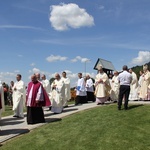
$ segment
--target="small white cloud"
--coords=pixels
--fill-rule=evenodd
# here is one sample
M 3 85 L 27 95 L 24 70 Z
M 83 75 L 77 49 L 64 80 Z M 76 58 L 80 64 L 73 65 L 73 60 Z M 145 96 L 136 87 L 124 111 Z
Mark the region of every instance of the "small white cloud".
M 41 70 L 37 68 L 33 68 L 32 71 L 34 73 L 39 73 L 40 71 Z
M 79 61 L 75 58 L 70 60 L 72 61 L 70 62 L 75 62 Z
M 131 64 L 136 65 L 142 65 L 149 62 L 150 60 L 150 51 L 139 51 L 138 56 L 138 57 L 132 59 Z
M 103 10 L 105 7 L 102 5 L 101 4 L 98 8 L 101 10 Z
M 49 62 L 62 61 L 68 60 L 67 59 L 67 57 L 63 57 L 58 55 L 57 56 L 51 55 L 45 59 Z
M 71 62 L 75 62 L 80 61 L 83 63 L 84 62 L 89 62 L 91 60 L 87 58 L 83 58 L 80 56 L 76 56 L 75 58 L 71 60 Z
M 82 57 L 81 62 L 90 62 L 90 59 L 86 58 L 83 58 Z
M 15 73 L 19 73 L 21 71 L 19 70 L 14 70 Z
M 62 31 L 68 30 L 70 28 L 74 28 L 74 29 L 86 26 L 93 26 L 94 24 L 94 18 L 90 15 L 87 13 L 85 9 L 81 8 L 76 4 L 72 3 L 66 4 L 61 3 L 63 4 L 57 5 L 53 5 L 50 7 L 51 13 L 50 11 L 50 16 L 49 21 L 51 22 L 52 28 L 53 26 L 55 30 Z
M 32 70 L 27 71 L 30 73 L 32 73 Z
M 35 63 L 31 63 L 30 66 L 35 66 Z
M 72 74 L 72 71 L 68 70 L 63 70 L 67 73 L 65 74 Z

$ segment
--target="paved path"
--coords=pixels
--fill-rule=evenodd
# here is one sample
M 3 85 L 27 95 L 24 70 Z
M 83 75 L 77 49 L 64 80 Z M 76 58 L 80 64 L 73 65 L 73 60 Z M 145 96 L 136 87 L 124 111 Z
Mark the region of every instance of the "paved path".
M 11 116 L 3 117 L 1 121 L 0 141 L 0 143 L 4 142 L 14 137 L 24 133 L 31 132 L 29 131 L 40 126 L 44 125 L 44 124 L 60 120 L 64 117 L 72 114 L 81 111 L 92 108 L 97 107 L 101 107 L 100 105 L 96 105 L 96 103 L 86 103 L 88 104 L 78 105 L 80 106 L 69 105 L 69 107 L 64 109 L 63 113 L 59 114 L 53 114 L 48 108 L 44 108 L 44 112 L 46 121 L 46 123 L 42 123 L 33 125 L 27 125 L 26 118 L 26 113 L 25 116 L 23 119 L 18 118 L 14 118 L 11 114 Z M 150 100 L 149 102 L 137 101 L 131 101 L 128 103 L 139 104 L 150 104 Z

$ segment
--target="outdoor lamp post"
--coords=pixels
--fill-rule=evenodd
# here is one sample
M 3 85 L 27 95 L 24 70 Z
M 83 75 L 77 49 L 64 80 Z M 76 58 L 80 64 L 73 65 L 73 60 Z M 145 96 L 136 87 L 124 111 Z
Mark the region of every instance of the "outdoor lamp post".
M 85 77 L 86 75 L 86 63 L 91 61 L 89 60 L 91 59 L 86 59 L 84 63 L 85 63 L 84 66 L 85 64 L 84 68 L 85 66 L 84 70 L 85 68 Z

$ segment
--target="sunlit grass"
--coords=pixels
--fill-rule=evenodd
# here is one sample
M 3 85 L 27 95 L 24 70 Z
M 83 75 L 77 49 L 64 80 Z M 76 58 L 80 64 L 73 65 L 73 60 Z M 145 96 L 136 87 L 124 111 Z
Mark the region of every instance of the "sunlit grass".
M 9 115 L 13 115 L 14 113 L 13 109 L 12 111 L 12 106 L 6 105 L 5 106 L 5 110 L 6 111 L 2 112 L 2 117 L 9 116 Z M 24 107 L 24 112 L 26 112 L 26 107 Z
M 25 149 L 32 150 L 46 150 L 50 149 L 55 150 L 150 150 L 150 144 L 149 140 L 150 136 L 150 105 L 142 106 L 144 105 L 132 105 L 129 110 L 125 111 L 125 110 L 118 111 L 116 105 L 109 105 L 107 106 L 97 107 L 92 109 L 77 113 L 65 118 L 58 122 L 50 123 L 36 129 L 31 132 L 7 142 L 0 148 L 2 150 L 27 150 Z

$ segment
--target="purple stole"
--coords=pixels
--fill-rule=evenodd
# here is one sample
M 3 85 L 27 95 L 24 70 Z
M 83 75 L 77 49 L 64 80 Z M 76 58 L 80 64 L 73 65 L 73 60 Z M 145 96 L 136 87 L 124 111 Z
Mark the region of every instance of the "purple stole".
M 51 104 L 48 96 L 46 92 L 41 83 L 37 81 L 38 82 L 32 83 L 34 82 L 30 82 L 28 85 L 27 93 L 26 102 L 27 104 L 28 99 L 28 95 L 30 92 L 32 85 L 34 84 L 32 92 L 31 107 L 37 107 L 50 106 Z M 36 103 L 36 98 L 38 91 L 41 85 L 43 93 L 44 101 L 39 101 L 39 103 Z

